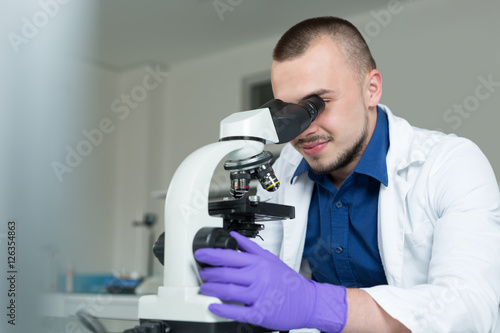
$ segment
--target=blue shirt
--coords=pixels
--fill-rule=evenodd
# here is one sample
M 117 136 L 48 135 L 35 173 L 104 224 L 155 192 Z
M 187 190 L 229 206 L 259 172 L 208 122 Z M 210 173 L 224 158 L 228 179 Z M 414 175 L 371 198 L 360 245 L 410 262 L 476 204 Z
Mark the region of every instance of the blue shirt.
M 387 115 L 377 107 L 377 123 L 373 134 L 367 147 L 355 169 L 337 189 L 329 179 L 327 175 L 314 174 L 304 158 L 296 169 L 294 176 L 306 171 L 315 184 L 309 208 L 307 230 L 303 257 L 308 260 L 312 271 L 313 279 L 320 282 L 359 288 L 387 284 L 385 275 L 379 254 L 377 232 L 378 197 L 381 184 L 388 185 L 386 155 L 389 147 L 388 126 Z

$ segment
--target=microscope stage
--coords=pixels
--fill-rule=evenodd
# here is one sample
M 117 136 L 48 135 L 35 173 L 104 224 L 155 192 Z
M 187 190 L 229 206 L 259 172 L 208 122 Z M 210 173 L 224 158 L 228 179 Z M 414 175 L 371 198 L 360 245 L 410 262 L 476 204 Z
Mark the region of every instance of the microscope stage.
M 225 220 L 245 222 L 254 222 L 276 220 L 293 219 L 295 216 L 295 208 L 291 206 L 257 201 L 253 201 L 248 198 L 241 198 L 241 199 L 211 202 L 209 204 L 209 215 L 223 218 Z

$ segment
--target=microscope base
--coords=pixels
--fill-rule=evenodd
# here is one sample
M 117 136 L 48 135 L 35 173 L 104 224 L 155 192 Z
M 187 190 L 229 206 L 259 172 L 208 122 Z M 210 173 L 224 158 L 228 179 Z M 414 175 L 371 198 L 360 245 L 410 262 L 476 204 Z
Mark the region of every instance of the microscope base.
M 195 333 L 199 332 L 208 333 L 256 333 L 273 332 L 273 331 L 249 324 L 236 322 L 212 314 L 208 309 L 208 305 L 212 303 L 220 303 L 219 299 L 212 297 L 205 296 L 199 293 L 199 287 L 169 287 L 161 286 L 158 291 L 158 295 L 148 295 L 142 296 L 139 300 L 139 311 L 138 316 L 140 320 L 142 330 L 136 329 L 126 333 L 141 333 L 145 332 L 150 333 Z

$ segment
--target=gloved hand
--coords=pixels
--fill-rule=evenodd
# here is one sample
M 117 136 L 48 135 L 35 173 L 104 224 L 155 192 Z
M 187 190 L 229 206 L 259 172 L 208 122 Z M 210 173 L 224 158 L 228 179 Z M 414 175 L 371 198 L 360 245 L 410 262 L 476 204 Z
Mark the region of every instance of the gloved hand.
M 198 261 L 214 266 L 200 269 L 200 278 L 206 282 L 199 288 L 204 295 L 218 297 L 221 301 L 242 303 L 244 305 L 230 304 L 211 304 L 208 309 L 216 315 L 237 321 L 256 325 L 275 330 L 287 330 L 303 328 L 315 328 L 325 332 L 340 332 L 344 328 L 347 317 L 347 309 L 346 292 L 345 287 L 319 283 L 306 279 L 289 267 L 277 257 L 249 239 L 235 232 L 231 232 L 231 236 L 237 240 L 239 247 L 243 252 L 226 249 L 214 249 L 210 248 L 200 249 L 195 252 L 195 257 Z

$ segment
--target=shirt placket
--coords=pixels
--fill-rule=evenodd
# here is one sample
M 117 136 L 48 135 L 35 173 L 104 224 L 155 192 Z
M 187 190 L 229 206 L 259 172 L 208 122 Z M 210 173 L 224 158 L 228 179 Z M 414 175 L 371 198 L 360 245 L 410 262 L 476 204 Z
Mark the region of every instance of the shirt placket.
M 344 189 L 341 194 L 340 190 L 335 197 L 331 210 L 332 242 L 331 254 L 332 252 L 334 266 L 340 281 L 341 285 L 348 287 L 354 287 L 358 285 L 351 267 L 348 256 L 349 217 L 348 212 L 348 198 Z

